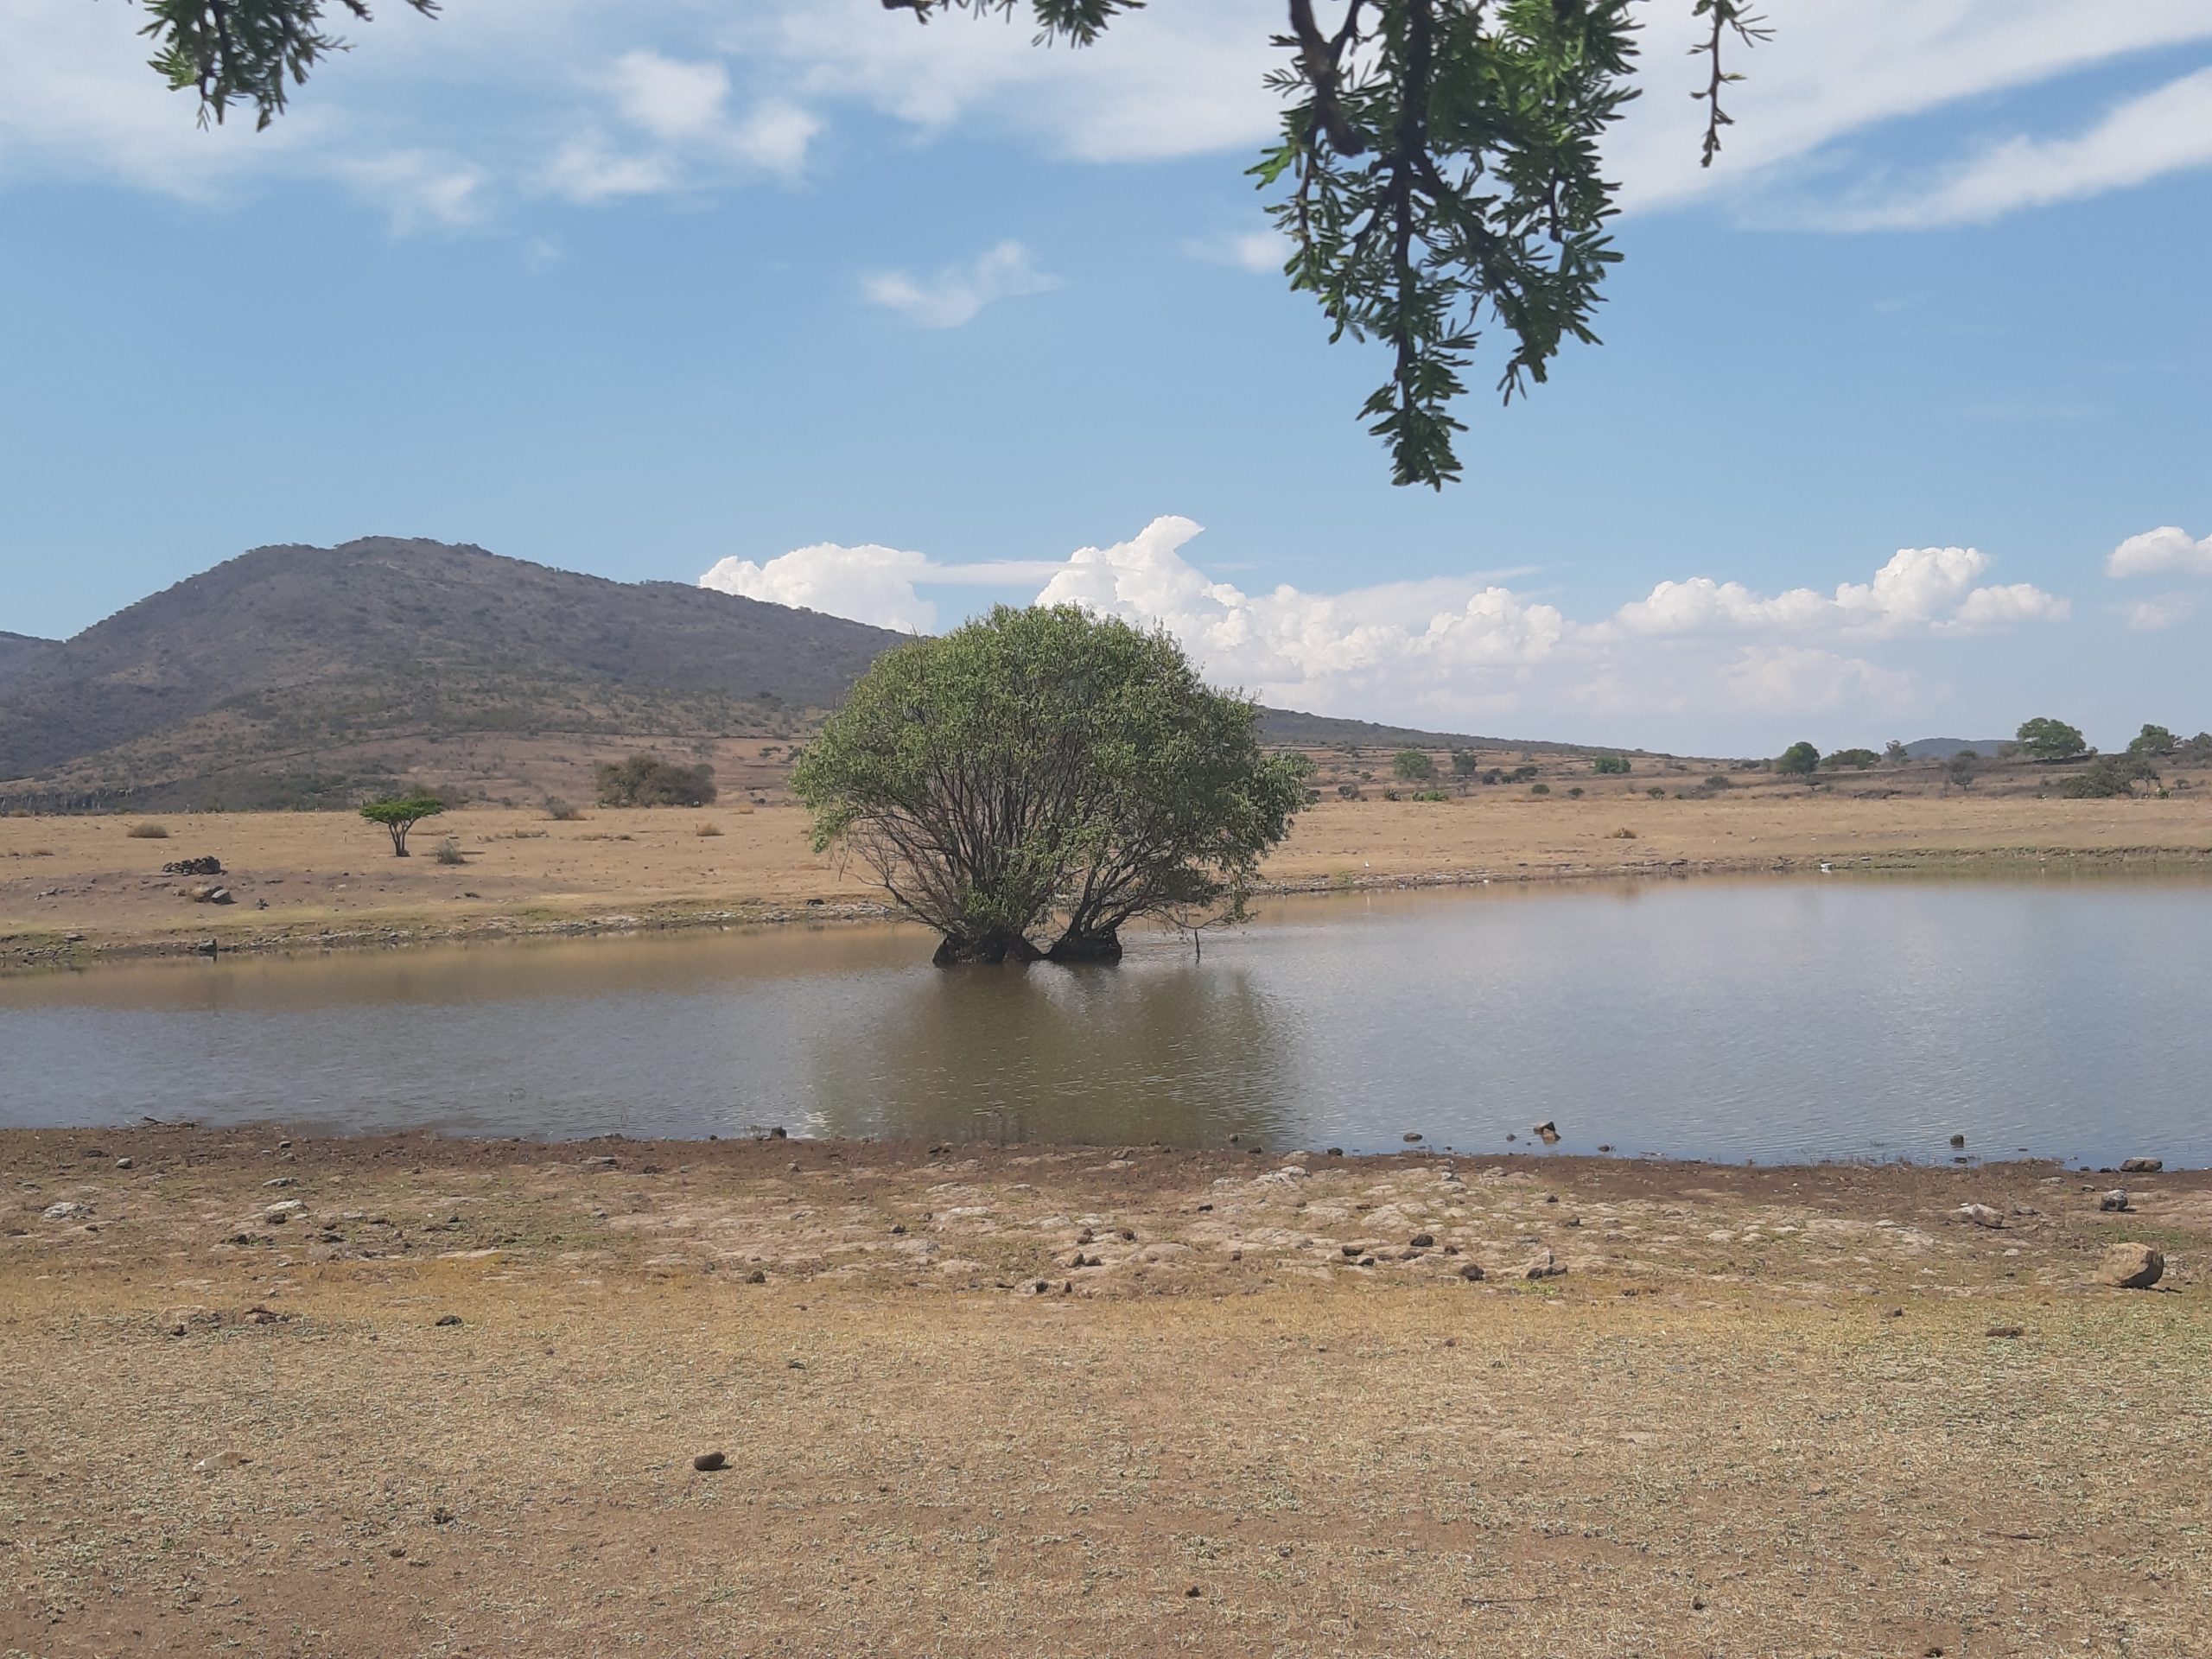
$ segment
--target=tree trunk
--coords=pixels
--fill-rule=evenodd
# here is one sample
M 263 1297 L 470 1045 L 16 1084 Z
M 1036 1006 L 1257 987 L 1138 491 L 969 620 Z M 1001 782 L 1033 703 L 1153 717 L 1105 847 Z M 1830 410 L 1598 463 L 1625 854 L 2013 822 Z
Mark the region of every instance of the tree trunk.
M 938 967 L 970 963 L 998 965 L 1010 959 L 1022 963 L 1040 960 L 1043 955 L 1025 936 L 1015 934 L 993 934 L 973 939 L 949 934 L 944 937 L 931 960 Z
M 1116 963 L 1122 957 L 1123 950 L 1116 931 L 1109 930 L 1101 932 L 1078 934 L 1072 932 L 1063 935 L 1046 954 L 1046 959 L 1058 963 Z

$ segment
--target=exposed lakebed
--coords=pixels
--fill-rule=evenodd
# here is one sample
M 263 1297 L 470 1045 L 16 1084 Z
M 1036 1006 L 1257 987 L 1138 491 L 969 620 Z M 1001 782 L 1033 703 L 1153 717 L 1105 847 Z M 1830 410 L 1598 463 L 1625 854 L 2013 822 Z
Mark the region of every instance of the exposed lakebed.
M 1840 877 L 1819 881 L 1675 882 L 1274 899 L 1255 926 L 1206 939 L 1202 958 L 1178 938 L 1144 935 L 1118 967 L 932 969 L 922 932 L 868 926 L 135 965 L 0 982 L 0 1126 L 89 1126 L 178 1118 L 340 1132 L 423 1128 L 474 1135 L 736 1135 L 782 1125 L 793 1134 L 917 1137 L 1398 1148 L 1405 1135 L 1473 1153 L 1531 1147 L 1531 1125 L 1556 1121 L 1562 1150 L 1767 1161 L 1956 1155 L 1948 1137 L 1963 1133 L 1967 1156 L 2212 1163 L 2212 883 L 2056 880 L 1895 882 Z

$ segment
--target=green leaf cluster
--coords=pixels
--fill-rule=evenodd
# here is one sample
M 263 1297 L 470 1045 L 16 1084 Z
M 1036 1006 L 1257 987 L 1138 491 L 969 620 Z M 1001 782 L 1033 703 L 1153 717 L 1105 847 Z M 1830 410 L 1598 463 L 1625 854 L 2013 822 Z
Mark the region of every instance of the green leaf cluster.
M 257 110 L 257 129 L 265 129 L 286 106 L 289 85 L 301 85 L 323 57 L 349 49 L 345 40 L 325 30 L 326 0 L 140 0 L 149 16 L 139 32 L 157 44 L 150 64 L 175 91 L 197 91 L 201 124 L 221 123 L 232 102 L 250 102 Z M 328 9 L 341 9 L 360 22 L 372 21 L 368 0 L 328 0 Z M 442 0 L 405 0 L 423 15 L 435 15 Z
M 1207 687 L 1171 636 L 1072 607 L 998 608 L 943 637 L 900 645 L 877 660 L 798 761 L 791 785 L 811 814 L 817 850 L 839 845 L 861 857 L 897 906 L 941 933 L 940 961 L 1116 957 L 1120 928 L 1140 917 L 1165 917 L 1185 925 L 1239 911 L 1264 853 L 1287 834 L 1294 812 L 1306 802 L 1307 761 L 1262 751 L 1255 703 Z
M 440 815 L 446 810 L 443 801 L 435 796 L 419 791 L 406 795 L 385 798 L 366 803 L 359 809 L 360 817 L 385 829 L 391 837 L 395 856 L 408 857 L 406 842 L 409 831 L 421 820 Z
M 2019 726 L 2015 735 L 2021 750 L 2033 759 L 2044 760 L 2063 760 L 2090 753 L 2081 730 L 2056 718 L 2038 717 L 2026 721 Z
M 1816 747 L 1809 741 L 1799 741 L 1789 746 L 1774 762 L 1774 770 L 1780 774 L 1811 776 L 1820 765 L 1820 753 Z
M 703 762 L 689 766 L 671 762 L 652 752 L 642 752 L 621 762 L 601 763 L 595 770 L 596 802 L 607 807 L 701 806 L 714 804 L 718 795 L 712 766 Z

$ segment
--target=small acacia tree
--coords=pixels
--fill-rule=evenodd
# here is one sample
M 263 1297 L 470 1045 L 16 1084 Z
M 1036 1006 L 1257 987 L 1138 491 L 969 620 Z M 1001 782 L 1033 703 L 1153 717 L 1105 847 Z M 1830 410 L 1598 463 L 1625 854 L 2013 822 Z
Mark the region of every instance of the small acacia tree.
M 1198 915 L 1238 916 L 1262 854 L 1282 838 L 1306 794 L 1307 760 L 1262 752 L 1255 703 L 1207 688 L 1172 637 L 1068 607 L 1000 608 L 944 636 L 897 647 L 877 660 L 798 761 L 791 784 L 812 815 L 816 849 L 842 846 L 867 863 L 897 906 L 940 933 L 938 963 L 1113 959 L 1121 955 L 1120 928 L 1140 917 L 1164 917 L 1187 929 Z
M 410 831 L 418 821 L 443 813 L 444 803 L 435 796 L 417 792 L 410 795 L 387 798 L 368 803 L 359 809 L 361 817 L 385 828 L 391 836 L 395 856 L 409 857 L 406 843 Z
M 1393 761 L 1393 774 L 1401 780 L 1409 782 L 1427 781 L 1433 777 L 1435 769 L 1432 757 L 1422 751 L 1408 748 L 1396 751 Z

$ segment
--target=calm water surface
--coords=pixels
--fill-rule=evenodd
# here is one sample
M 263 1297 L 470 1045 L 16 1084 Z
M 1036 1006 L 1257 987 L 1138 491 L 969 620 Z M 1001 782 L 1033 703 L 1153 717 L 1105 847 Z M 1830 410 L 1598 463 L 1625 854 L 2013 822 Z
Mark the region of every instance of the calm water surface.
M 1204 949 L 1147 937 L 1117 969 L 932 969 L 925 936 L 902 928 L 810 930 L 136 966 L 0 982 L 0 1125 L 94 1126 L 158 1116 L 343 1132 L 421 1127 L 468 1135 L 705 1136 L 782 1123 L 797 1134 L 1217 1143 L 1234 1133 L 1273 1147 L 1396 1147 L 1408 1130 L 1462 1150 L 1498 1151 L 1546 1118 L 1558 1121 L 1564 1150 L 1765 1160 L 1949 1156 L 1955 1131 L 1974 1154 L 2212 1164 L 2212 885 L 2032 882 L 1880 883 L 1840 878 L 1806 883 L 1705 883 L 1340 897 L 1271 903 L 1262 923 Z

